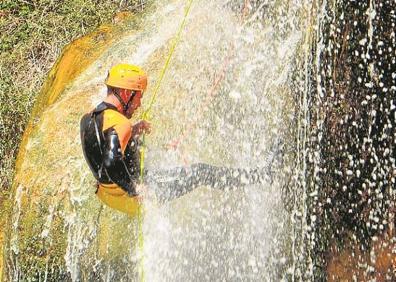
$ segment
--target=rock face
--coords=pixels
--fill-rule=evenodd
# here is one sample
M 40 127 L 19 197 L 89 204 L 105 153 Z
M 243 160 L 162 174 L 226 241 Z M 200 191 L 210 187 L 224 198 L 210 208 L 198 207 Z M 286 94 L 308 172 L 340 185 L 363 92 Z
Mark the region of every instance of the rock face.
M 315 265 L 323 267 L 316 269 L 317 276 L 336 281 L 343 279 L 350 281 L 356 276 L 358 281 L 369 280 L 376 277 L 381 281 L 394 281 L 394 255 L 387 251 L 394 243 L 396 152 L 395 148 L 396 132 L 395 116 L 396 104 L 395 96 L 396 90 L 395 75 L 396 67 L 395 42 L 395 1 L 366 0 L 368 1 L 334 1 L 330 4 L 324 1 L 319 17 L 318 34 L 316 49 L 316 67 L 311 102 L 310 189 L 314 196 L 311 200 L 310 223 L 313 228 L 311 240 Z M 350 268 L 351 263 L 361 262 L 361 269 Z M 388 261 L 386 268 L 378 261 Z

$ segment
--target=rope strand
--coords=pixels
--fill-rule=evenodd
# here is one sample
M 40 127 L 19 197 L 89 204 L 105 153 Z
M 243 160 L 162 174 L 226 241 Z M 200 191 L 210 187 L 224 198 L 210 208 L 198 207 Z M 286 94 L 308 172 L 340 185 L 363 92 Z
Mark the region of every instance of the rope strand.
M 168 68 L 173 54 L 180 40 L 182 31 L 185 25 L 187 17 L 190 11 L 193 1 L 194 0 L 190 0 L 186 8 L 183 20 L 180 25 L 177 33 L 174 39 L 173 45 L 171 47 L 170 52 L 168 56 L 164 66 L 162 70 L 158 81 L 155 88 L 148 107 L 142 115 L 142 120 L 148 120 L 152 107 L 156 100 L 162 81 Z M 145 147 L 145 134 L 143 134 L 143 143 L 141 148 L 140 167 L 140 180 L 143 184 L 144 173 L 144 169 Z

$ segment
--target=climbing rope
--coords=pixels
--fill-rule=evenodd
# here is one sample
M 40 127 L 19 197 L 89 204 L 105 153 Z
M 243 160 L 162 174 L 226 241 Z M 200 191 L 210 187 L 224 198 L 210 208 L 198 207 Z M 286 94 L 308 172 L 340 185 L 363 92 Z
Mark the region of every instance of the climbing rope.
M 156 100 L 162 81 L 169 66 L 170 61 L 178 43 L 179 43 L 181 37 L 181 33 L 185 25 L 187 17 L 190 11 L 192 4 L 193 0 L 189 0 L 187 7 L 186 6 L 184 17 L 179 27 L 177 34 L 176 34 L 168 56 L 159 78 L 154 89 L 154 92 L 149 103 L 149 105 L 142 115 L 142 120 L 148 120 L 152 107 Z M 145 148 L 145 134 L 143 134 L 143 144 L 141 148 L 140 166 L 140 170 L 141 182 L 143 182 L 144 174 L 144 170 Z
M 197 115 L 194 122 L 190 123 L 189 124 L 184 132 L 178 137 L 168 143 L 166 147 L 170 149 L 176 150 L 182 142 L 187 136 L 191 136 L 193 130 L 198 126 L 198 122 L 201 117 L 198 115 L 203 115 L 206 109 L 208 109 L 209 105 L 215 96 L 217 94 L 222 81 L 225 79 L 226 73 L 229 66 L 232 58 L 235 57 L 235 47 L 232 45 L 227 55 L 224 60 L 222 67 L 219 71 L 219 73 L 214 79 L 212 86 L 208 90 L 205 96 L 206 98 L 200 106 L 197 111 Z
M 140 281 L 144 282 L 145 281 L 144 262 L 144 247 L 143 226 L 143 208 L 140 204 L 138 208 L 137 219 L 137 228 L 138 232 L 137 237 L 137 248 L 139 251 L 138 256 L 139 257 L 138 273 L 140 280 Z
M 152 108 L 155 102 L 163 79 L 169 66 L 173 54 L 180 40 L 182 31 L 184 28 L 186 20 L 191 8 L 193 0 L 190 0 L 186 8 L 184 16 L 177 33 L 174 38 L 174 41 L 164 66 L 154 89 L 154 92 L 147 108 L 143 113 L 141 119 L 144 120 L 148 120 Z M 231 55 L 235 50 L 233 45 L 229 53 L 226 57 L 222 68 L 219 75 L 215 78 L 214 82 L 207 95 L 207 100 L 203 103 L 202 108 L 205 109 L 216 94 L 221 83 L 225 79 L 226 70 L 230 63 L 231 59 Z M 140 251 L 141 259 L 140 258 L 139 272 L 140 280 L 145 282 L 143 252 L 143 211 L 142 207 L 139 207 L 138 216 L 138 237 L 137 244 Z M 186 137 L 197 125 L 196 123 L 192 125 L 178 138 L 169 143 L 167 147 L 176 149 Z M 140 160 L 140 180 L 143 184 L 144 172 L 145 146 L 145 134 L 143 134 L 143 143 L 140 152 L 141 153 Z M 245 0 L 241 21 L 244 21 L 248 12 L 248 6 L 250 2 L 249 0 Z
M 220 74 L 215 78 L 211 88 L 209 90 L 206 95 L 205 94 L 206 99 L 197 112 L 202 114 L 205 109 L 207 108 L 211 101 L 218 92 L 218 88 L 220 87 L 221 82 L 225 79 L 225 75 L 230 62 L 235 55 L 235 47 L 233 44 L 224 60 L 223 66 L 220 71 Z M 176 150 L 187 136 L 191 136 L 193 130 L 197 127 L 199 118 L 196 118 L 195 123 L 190 123 L 186 130 L 178 137 L 171 141 L 165 146 L 167 149 L 171 149 Z M 240 21 L 243 26 L 249 12 L 250 0 L 245 0 L 244 5 L 241 11 L 241 14 Z M 181 154 L 184 165 L 188 164 L 186 156 L 182 151 Z
M 152 107 L 156 100 L 162 81 L 169 66 L 170 61 L 178 43 L 179 43 L 182 31 L 185 25 L 187 17 L 190 11 L 192 4 L 193 0 L 189 0 L 189 2 L 185 10 L 184 17 L 180 25 L 177 33 L 174 38 L 173 45 L 172 45 L 168 56 L 164 66 L 161 72 L 158 80 L 154 89 L 154 92 L 152 96 L 147 109 L 143 113 L 141 119 L 144 120 L 148 120 Z M 145 281 L 144 264 L 144 255 L 143 220 L 144 212 L 143 207 L 140 206 L 138 212 L 137 225 L 138 223 L 137 246 L 141 257 L 140 262 L 138 268 L 138 272 L 140 281 Z M 142 146 L 140 152 L 140 180 L 143 184 L 144 172 L 145 146 L 145 134 L 143 134 Z

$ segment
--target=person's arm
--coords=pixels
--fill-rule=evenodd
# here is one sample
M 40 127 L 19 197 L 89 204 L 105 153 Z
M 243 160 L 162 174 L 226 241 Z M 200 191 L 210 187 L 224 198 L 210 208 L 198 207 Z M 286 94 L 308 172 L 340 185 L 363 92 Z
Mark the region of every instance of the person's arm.
M 137 196 L 136 187 L 136 180 L 133 176 L 131 172 L 125 163 L 124 158 L 124 153 L 126 146 L 129 141 L 131 137 L 131 130 L 129 125 L 119 125 L 121 126 L 112 127 L 104 131 L 104 137 L 105 145 L 104 143 L 103 162 L 107 173 L 110 179 L 124 190 L 131 196 Z

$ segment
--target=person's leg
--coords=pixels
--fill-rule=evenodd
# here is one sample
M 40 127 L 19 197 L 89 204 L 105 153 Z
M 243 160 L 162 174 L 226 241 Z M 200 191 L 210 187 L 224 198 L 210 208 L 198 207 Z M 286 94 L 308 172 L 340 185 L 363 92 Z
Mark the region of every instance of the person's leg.
M 177 167 L 172 169 L 152 171 L 147 172 L 147 182 L 151 188 L 153 188 L 159 202 L 165 202 L 182 196 L 200 186 L 209 186 L 215 189 L 233 189 L 251 184 L 263 183 L 265 175 L 264 170 L 254 169 L 247 169 L 220 167 L 202 163 L 192 164 L 190 167 Z

